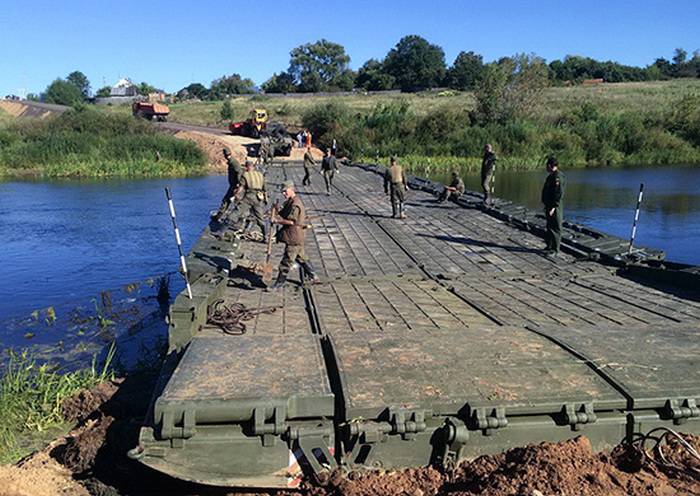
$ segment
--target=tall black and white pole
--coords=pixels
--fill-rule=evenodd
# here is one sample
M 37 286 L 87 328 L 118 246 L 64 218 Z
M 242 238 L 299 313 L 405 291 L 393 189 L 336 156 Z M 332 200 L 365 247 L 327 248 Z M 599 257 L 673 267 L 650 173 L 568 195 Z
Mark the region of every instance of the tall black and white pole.
M 495 189 L 496 169 L 496 163 L 494 162 L 491 176 L 490 193 L 490 200 L 493 205 L 493 201 Z
M 171 193 L 169 188 L 165 187 L 165 191 L 168 203 L 173 226 L 180 259 L 181 270 L 185 279 L 188 296 L 191 300 L 192 298 L 191 286 L 189 282 L 187 269 L 184 255 L 182 249 L 181 239 L 178 227 L 177 227 L 175 210 Z
M 644 184 L 641 182 L 640 186 L 637 204 L 635 214 L 634 220 L 632 228 L 630 241 L 629 245 L 628 254 L 631 254 L 633 250 L 633 245 L 636 234 L 638 219 L 639 221 L 640 208 L 643 196 Z

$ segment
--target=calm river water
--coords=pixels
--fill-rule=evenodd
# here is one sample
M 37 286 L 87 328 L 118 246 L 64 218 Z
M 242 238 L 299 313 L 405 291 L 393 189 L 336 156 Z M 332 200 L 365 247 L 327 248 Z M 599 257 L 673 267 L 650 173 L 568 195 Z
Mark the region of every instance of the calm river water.
M 0 322 L 28 314 L 37 309 L 88 299 L 107 289 L 118 288 L 130 283 L 177 270 L 178 259 L 163 188 L 169 185 L 172 189 L 185 250 L 189 250 L 207 221 L 210 210 L 215 209 L 226 187 L 225 176 L 179 179 L 86 181 L 12 182 L 0 183 L 0 269 L 3 275 L 0 285 Z M 625 238 L 629 236 L 639 183 L 644 181 L 646 189 L 637 242 L 666 250 L 670 260 L 700 265 L 700 168 L 632 168 L 611 170 L 589 169 L 565 171 L 568 181 L 565 202 L 565 217 Z M 513 172 L 498 174 L 496 194 L 539 210 L 539 196 L 544 172 Z M 478 190 L 478 176 L 468 176 L 468 189 Z

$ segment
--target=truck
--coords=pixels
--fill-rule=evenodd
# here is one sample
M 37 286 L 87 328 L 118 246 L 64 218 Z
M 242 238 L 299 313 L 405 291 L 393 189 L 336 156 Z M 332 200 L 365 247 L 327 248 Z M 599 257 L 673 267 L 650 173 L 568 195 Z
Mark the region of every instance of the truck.
M 132 114 L 136 117 L 144 118 L 148 120 L 165 122 L 169 113 L 169 106 L 160 103 L 141 101 L 135 101 L 132 106 Z
M 232 122 L 229 125 L 229 131 L 234 135 L 239 135 L 258 139 L 265 130 L 267 126 L 268 117 L 267 110 L 262 108 L 256 108 L 251 110 L 249 118 L 244 121 Z

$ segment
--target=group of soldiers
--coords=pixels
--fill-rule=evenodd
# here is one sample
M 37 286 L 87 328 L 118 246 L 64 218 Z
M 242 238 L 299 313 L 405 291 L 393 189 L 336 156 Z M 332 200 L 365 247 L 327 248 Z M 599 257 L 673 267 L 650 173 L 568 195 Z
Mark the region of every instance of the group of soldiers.
M 241 233 L 246 229 L 243 225 L 251 219 L 260 230 L 263 242 L 271 234 L 267 232 L 264 211 L 269 199 L 265 178 L 252 161 L 246 159 L 244 171 L 228 149 L 222 151 L 227 162 L 229 187 L 214 218 L 219 221 L 229 208 L 234 198 L 238 198 L 238 221 L 237 228 Z M 298 264 L 307 279 L 317 283 L 318 278 L 304 250 L 306 211 L 292 181 L 285 181 L 280 189 L 285 201 L 278 213 L 271 212 L 270 225 L 280 225 L 276 239 L 285 244 L 285 251 L 279 266 L 278 276 L 271 288 L 277 289 L 283 286 L 293 265 Z M 548 176 L 543 187 L 541 196 L 546 220 L 546 254 L 559 254 L 563 217 L 564 176 L 559 170 L 556 157 L 549 157 L 546 162 Z M 384 174 L 384 192 L 390 196 L 393 218 L 406 219 L 404 204 L 408 183 L 406 173 L 395 157 L 391 157 L 389 166 Z M 484 149 L 481 171 L 481 181 L 484 204 L 492 203 L 491 184 L 495 170 L 496 156 L 491 145 L 487 144 Z M 331 194 L 334 175 L 340 173 L 335 156 L 327 149 L 321 163 L 321 171 L 325 182 L 327 195 Z M 453 201 L 465 192 L 465 184 L 455 170 L 450 183 L 438 198 L 438 202 Z M 303 160 L 304 174 L 302 183 L 305 187 L 311 184 L 311 169 L 317 163 L 308 147 Z
M 558 160 L 551 155 L 546 161 L 548 175 L 542 190 L 541 199 L 544 209 L 546 222 L 545 247 L 545 254 L 555 256 L 560 252 L 563 217 L 563 200 L 565 181 L 564 175 L 558 170 Z M 398 165 L 396 158 L 391 156 L 389 167 L 384 174 L 384 189 L 386 194 L 390 195 L 393 218 L 405 219 L 406 215 L 404 207 L 405 199 L 405 193 L 408 189 L 406 175 L 402 166 Z M 485 144 L 481 168 L 481 185 L 483 193 L 483 201 L 485 205 L 492 205 L 493 183 L 497 158 L 491 144 Z M 456 201 L 465 191 L 465 185 L 457 171 L 453 171 L 449 185 L 445 186 L 437 201 L 441 203 L 449 200 Z

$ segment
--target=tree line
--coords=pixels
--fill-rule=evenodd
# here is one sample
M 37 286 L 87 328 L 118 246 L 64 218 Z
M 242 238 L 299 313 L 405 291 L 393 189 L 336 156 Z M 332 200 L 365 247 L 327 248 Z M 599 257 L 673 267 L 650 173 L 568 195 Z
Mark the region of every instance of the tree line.
M 682 48 L 676 48 L 672 59 L 658 58 L 646 67 L 629 66 L 612 61 L 598 61 L 589 57 L 571 55 L 549 63 L 533 54 L 504 57 L 490 63 L 485 63 L 482 56 L 472 51 L 461 51 L 450 66 L 446 65 L 444 49 L 417 35 L 409 35 L 402 38 L 381 60 L 373 58 L 367 61 L 356 71 L 349 68 L 350 58 L 342 45 L 323 39 L 294 48 L 290 53 L 289 68 L 274 74 L 258 88 L 252 80 L 235 73 L 215 79 L 208 87 L 199 82 L 190 84 L 176 92 L 177 99 L 221 100 L 236 95 L 256 93 L 261 90 L 266 93 L 291 93 L 330 92 L 360 90 L 367 91 L 399 90 L 403 92 L 411 92 L 440 87 L 461 91 L 478 90 L 484 81 L 498 76 L 504 67 L 518 67 L 525 57 L 536 63 L 538 72 L 546 79 L 548 85 L 577 84 L 586 80 L 601 79 L 607 82 L 647 81 L 686 77 L 700 77 L 700 50 L 696 50 L 690 55 Z M 53 81 L 41 95 L 29 95 L 35 99 L 41 99 L 47 102 L 73 105 L 90 97 L 90 83 L 82 72 L 74 71 L 65 78 Z M 145 95 L 157 89 L 144 82 L 138 85 L 140 94 Z M 97 91 L 96 96 L 108 96 L 111 89 L 107 86 Z

